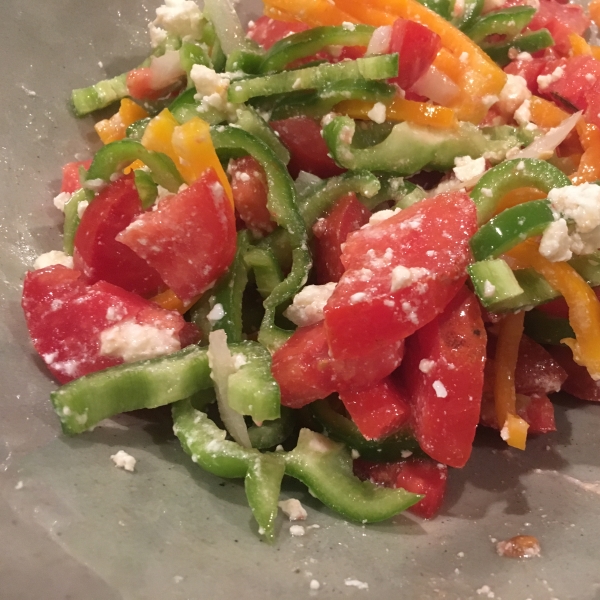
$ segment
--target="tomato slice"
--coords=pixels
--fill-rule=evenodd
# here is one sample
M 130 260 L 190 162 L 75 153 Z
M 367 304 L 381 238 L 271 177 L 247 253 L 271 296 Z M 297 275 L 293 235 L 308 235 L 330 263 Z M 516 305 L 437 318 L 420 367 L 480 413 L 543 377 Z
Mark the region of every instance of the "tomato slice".
M 360 203 L 353 192 L 338 201 L 328 216 L 321 219 L 313 226 L 314 240 L 313 247 L 314 263 L 317 283 L 322 284 L 339 281 L 344 271 L 344 267 L 341 261 L 342 250 L 341 246 L 346 240 L 349 234 L 367 223 L 371 214 L 369 210 Z
M 62 179 L 61 192 L 73 193 L 81 188 L 80 178 L 79 174 L 80 166 L 88 170 L 91 163 L 91 159 L 83 161 L 75 161 L 65 164 L 62 169 Z
M 102 355 L 101 350 L 101 335 L 103 331 L 126 322 L 149 326 L 166 332 L 170 350 L 177 350 L 184 345 L 197 341 L 200 335 L 190 336 L 190 326 L 178 313 L 165 310 L 151 302 L 111 284 L 101 281 L 89 286 L 79 271 L 57 265 L 27 273 L 23 289 L 22 304 L 33 345 L 55 377 L 62 383 L 72 380 L 92 372 L 123 363 L 123 356 Z
M 426 495 L 426 497 L 407 510 L 423 518 L 430 519 L 438 513 L 442 505 L 446 488 L 448 470 L 445 465 L 426 459 L 412 458 L 404 461 L 393 463 L 379 463 L 358 459 L 354 461 L 353 467 L 355 475 L 364 480 L 369 480 L 376 484 L 392 488 L 402 488 L 413 493 Z
M 143 212 L 141 202 L 131 174 L 119 179 L 108 186 L 97 195 L 83 213 L 74 241 L 74 268 L 83 272 L 88 283 L 103 280 L 143 296 L 152 296 L 166 287 L 159 273 L 125 245 L 114 238 Z
M 294 179 L 301 170 L 326 178 L 341 174 L 343 171 L 328 154 L 329 150 L 321 135 L 321 128 L 317 122 L 307 116 L 298 116 L 282 120 L 269 122 L 270 126 L 279 134 L 280 140 L 290 152 L 291 158 L 287 168 Z
M 464 286 L 440 316 L 417 331 L 407 342 L 406 356 L 398 374 L 407 391 L 407 396 L 410 400 L 415 435 L 422 449 L 432 458 L 453 467 L 463 467 L 470 455 L 480 412 L 486 354 L 486 334 L 477 298 Z
M 247 37 L 253 40 L 267 50 L 275 43 L 291 34 L 307 30 L 309 26 L 299 22 L 287 22 L 273 19 L 266 16 L 262 16 L 248 24 Z
M 402 361 L 405 344 L 401 341 L 387 347 L 379 348 L 370 356 L 366 355 L 356 360 L 334 360 L 330 355 L 323 321 L 310 326 L 298 328 L 287 342 L 274 353 L 272 361 L 272 373 L 280 387 L 282 405 L 294 408 L 299 408 L 315 400 L 325 398 L 336 391 L 371 386 L 393 372 Z
M 553 404 L 545 394 L 537 394 L 530 397 L 522 395 L 517 395 L 517 414 L 529 425 L 528 434 L 538 434 L 556 431 L 556 428 Z M 498 429 L 493 392 L 484 392 L 482 400 L 480 424 L 497 430 Z
M 462 286 L 466 279 L 465 269 L 471 259 L 469 239 L 477 228 L 475 206 L 466 193 L 458 192 L 423 200 L 380 223 L 364 228 L 349 235 L 344 246 L 341 260 L 346 269 L 324 311 L 327 334 L 332 356 L 337 359 L 356 358 L 376 351 L 406 337 L 433 319 L 440 313 Z
M 212 286 L 215 282 L 228 268 L 234 257 L 236 249 L 236 236 L 234 210 L 214 170 L 209 169 L 197 180 L 178 194 L 165 197 L 157 206 L 156 210 L 146 212 L 138 216 L 131 225 L 117 236 L 117 240 L 130 248 L 160 274 L 165 282 L 184 303 L 189 302 Z
M 534 94 L 538 95 L 539 94 L 537 78 L 544 70 L 548 62 L 547 58 L 533 58 L 528 60 L 517 59 L 508 64 L 504 69 L 507 74 L 518 75 L 524 78 L 527 84 L 528 89 Z
M 578 398 L 589 401 L 600 402 L 600 381 L 593 380 L 586 368 L 581 366 L 574 362 L 571 350 L 567 346 L 548 346 L 547 348 L 552 356 L 566 372 L 568 376 L 562 387 L 562 390 Z

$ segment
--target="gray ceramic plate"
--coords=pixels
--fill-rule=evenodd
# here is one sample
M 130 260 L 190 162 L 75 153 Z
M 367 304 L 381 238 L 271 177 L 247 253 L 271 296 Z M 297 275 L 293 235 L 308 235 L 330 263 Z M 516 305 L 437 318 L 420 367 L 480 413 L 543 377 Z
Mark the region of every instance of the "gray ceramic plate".
M 288 483 L 283 494 L 300 498 L 309 509 L 309 524 L 320 525 L 301 538 L 291 538 L 288 523 L 281 520 L 275 546 L 260 543 L 240 483 L 223 482 L 198 470 L 179 448 L 170 431 L 168 412 L 122 417 L 75 439 L 63 438 L 47 398 L 54 385 L 31 351 L 19 306 L 21 279 L 37 254 L 60 247 L 59 216 L 50 199 L 58 191 L 61 165 L 80 153 L 88 156 L 93 145 L 92 120 L 76 121 L 67 107 L 68 91 L 138 64 L 147 50 L 145 26 L 158 2 L 85 2 L 81 0 L 3 0 L 0 76 L 2 107 L 0 119 L 0 295 L 3 317 L 0 326 L 1 377 L 0 440 L 0 599 L 55 599 L 280 598 L 335 597 L 420 598 L 585 599 L 600 598 L 600 444 L 600 406 L 557 400 L 558 433 L 532 440 L 526 453 L 504 449 L 493 437 L 480 436 L 469 468 L 451 473 L 449 492 L 441 516 L 431 523 L 401 516 L 388 523 L 367 527 L 347 524 L 314 501 L 301 487 Z M 496 556 L 492 538 L 505 539 L 523 532 L 539 537 L 543 557 L 522 562 Z M 117 449 L 126 449 L 139 460 L 136 474 L 115 469 L 109 457 Z M 348 578 L 368 583 L 368 591 L 344 584 Z M 312 578 L 321 583 L 319 592 L 308 591 Z

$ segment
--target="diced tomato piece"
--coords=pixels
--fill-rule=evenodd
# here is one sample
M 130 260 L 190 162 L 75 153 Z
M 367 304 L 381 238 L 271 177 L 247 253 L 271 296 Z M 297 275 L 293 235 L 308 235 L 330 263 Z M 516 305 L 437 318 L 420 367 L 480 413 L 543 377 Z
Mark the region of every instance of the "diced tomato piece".
M 587 122 L 597 126 L 595 127 L 600 127 L 600 80 L 598 80 L 592 88 L 588 92 L 586 96 L 587 106 L 584 117 Z
M 108 186 L 97 195 L 83 213 L 74 241 L 74 268 L 83 272 L 88 284 L 103 280 L 143 296 L 151 296 L 166 288 L 161 277 L 156 270 L 149 265 L 129 248 L 114 238 L 144 211 L 131 173 L 119 179 Z
M 515 386 L 517 393 L 529 396 L 535 394 L 542 395 L 559 391 L 567 377 L 567 373 L 545 348 L 524 334 L 519 347 L 518 361 L 515 373 Z
M 61 192 L 73 193 L 81 188 L 79 173 L 80 167 L 82 167 L 87 170 L 91 163 L 91 159 L 83 161 L 76 161 L 65 164 L 62 169 L 62 179 Z
M 274 229 L 275 225 L 267 208 L 268 188 L 265 172 L 260 164 L 252 156 L 248 156 L 230 160 L 228 167 L 228 173 L 231 178 L 231 184 L 233 195 L 234 205 L 246 227 L 259 236 L 269 233 Z
M 153 76 L 152 71 L 149 67 L 139 67 L 128 72 L 126 82 L 129 95 L 133 98 L 141 101 L 148 100 L 156 100 L 165 95 L 165 90 L 161 89 L 156 89 L 152 87 Z
M 170 344 L 170 350 L 176 351 L 186 343 L 198 340 L 199 335 L 190 336 L 189 326 L 178 313 L 165 310 L 135 294 L 103 281 L 88 286 L 80 272 L 58 265 L 27 273 L 23 289 L 22 305 L 33 345 L 55 377 L 64 383 L 92 372 L 123 363 L 123 356 L 101 354 L 101 335 L 103 331 L 126 322 L 149 326 L 166 331 Z
M 236 235 L 234 210 L 214 170 L 210 169 L 187 188 L 177 194 L 166 197 L 158 204 L 157 209 L 143 213 L 126 229 L 118 235 L 117 239 L 127 246 L 159 272 L 165 282 L 184 303 L 189 302 L 209 288 L 227 269 L 233 260 L 236 249 Z
M 392 373 L 402 361 L 404 350 L 404 342 L 399 342 L 387 347 L 377 349 L 376 353 L 353 360 L 335 360 L 330 356 L 323 321 L 310 326 L 298 328 L 287 342 L 274 353 L 272 361 L 272 372 L 281 389 L 282 404 L 294 408 L 299 408 L 315 400 L 325 398 L 336 391 L 370 386 Z
M 544 58 L 534 58 L 527 60 L 517 59 L 508 64 L 504 69 L 507 74 L 518 75 L 524 78 L 527 84 L 528 89 L 534 94 L 539 94 L 537 78 L 545 68 L 548 62 L 548 60 Z
M 300 170 L 325 178 L 341 174 L 343 171 L 328 154 L 328 148 L 321 134 L 321 129 L 317 121 L 305 116 L 299 116 L 277 121 L 270 121 L 270 125 L 279 135 L 280 140 L 289 151 L 291 156 L 288 169 L 292 177 L 296 178 Z
M 562 387 L 562 390 L 578 398 L 589 401 L 600 402 L 600 381 L 593 380 L 585 367 L 578 365 L 573 359 L 572 352 L 567 346 L 548 346 L 547 349 L 553 357 L 560 365 L 567 372 L 568 376 Z
M 356 390 L 352 389 L 341 391 L 339 396 L 353 421 L 366 439 L 375 440 L 391 435 L 400 429 L 408 420 L 410 416 L 410 408 L 403 395 L 389 376 L 371 387 Z
M 409 88 L 428 70 L 442 46 L 441 39 L 439 35 L 420 23 L 402 18 L 397 18 L 392 27 L 389 53 L 399 53 L 399 75 L 389 81 L 396 83 L 404 90 Z
M 410 492 L 426 496 L 408 510 L 413 513 L 423 518 L 429 519 L 435 516 L 441 508 L 445 494 L 448 472 L 447 466 L 427 459 L 412 458 L 401 462 L 391 463 L 379 463 L 358 459 L 354 461 L 353 467 L 355 475 L 361 479 L 368 480 L 376 484 L 392 488 L 402 488 Z
M 341 244 L 345 242 L 349 233 L 355 231 L 368 222 L 371 214 L 369 210 L 359 202 L 355 194 L 351 193 L 338 201 L 330 213 L 325 217 L 319 220 L 313 227 L 313 232 L 315 237 L 313 246 L 316 277 L 317 283 L 322 284 L 339 281 L 344 271 L 344 267 L 341 261 Z
M 540 0 L 539 7 L 529 24 L 527 29 L 534 31 L 545 28 L 549 30 L 554 40 L 556 49 L 563 55 L 567 55 L 571 48 L 568 36 L 573 33 L 580 35 L 584 33 L 591 23 L 582 6 L 570 2 L 565 3 L 554 0 Z
M 486 334 L 477 298 L 464 286 L 440 316 L 417 331 L 407 342 L 406 356 L 399 373 L 411 404 L 415 435 L 422 449 L 434 459 L 454 467 L 463 467 L 470 455 L 480 413 L 486 351 Z
M 341 259 L 346 269 L 324 310 L 327 334 L 332 356 L 337 359 L 373 354 L 381 347 L 405 338 L 440 314 L 466 280 L 465 269 L 471 259 L 469 239 L 477 229 L 475 206 L 466 193 L 458 192 L 423 200 L 384 221 L 350 234 L 346 240 Z
M 266 16 L 262 16 L 248 24 L 247 37 L 253 40 L 267 50 L 275 43 L 291 34 L 307 30 L 310 26 L 297 22 L 287 22 L 273 19 Z
M 556 431 L 556 427 L 554 413 L 554 408 L 548 397 L 545 394 L 528 396 L 518 394 L 516 407 L 518 416 L 522 418 L 529 425 L 528 434 L 538 434 Z M 480 424 L 494 429 L 498 429 L 493 393 L 488 392 L 484 392 L 482 400 Z

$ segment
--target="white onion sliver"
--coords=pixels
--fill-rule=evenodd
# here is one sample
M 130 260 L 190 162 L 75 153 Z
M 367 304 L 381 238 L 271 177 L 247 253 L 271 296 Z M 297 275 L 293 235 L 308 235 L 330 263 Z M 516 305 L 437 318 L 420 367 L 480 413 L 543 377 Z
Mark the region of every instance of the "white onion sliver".
M 424 96 L 437 103 L 443 106 L 447 106 L 459 94 L 460 90 L 458 86 L 448 77 L 438 69 L 431 65 L 426 73 L 416 82 L 412 85 L 410 89 L 419 95 Z
M 245 48 L 245 33 L 233 4 L 232 0 L 205 0 L 204 5 L 204 15 L 213 23 L 218 38 L 221 44 L 223 51 L 227 55 L 236 50 Z
M 375 30 L 370 40 L 366 51 L 365 56 L 384 54 L 389 52 L 392 30 L 392 26 L 382 26 L 375 29 Z
M 166 88 L 173 84 L 180 78 L 185 75 L 185 71 L 181 66 L 179 52 L 175 50 L 171 50 L 159 57 L 154 57 L 151 62 L 150 67 L 152 77 L 151 84 L 152 89 L 159 90 Z
M 552 154 L 557 147 L 563 142 L 576 125 L 583 112 L 580 111 L 567 118 L 558 126 L 549 130 L 546 134 L 538 138 L 531 144 L 517 153 L 510 157 L 516 159 L 525 158 L 548 158 L 548 153 Z
M 218 407 L 220 416 L 227 430 L 236 442 L 245 447 L 252 447 L 243 416 L 232 409 L 228 402 L 228 384 L 229 376 L 237 371 L 234 360 L 227 345 L 227 335 L 223 329 L 209 333 L 208 359 L 211 370 L 211 377 L 214 381 Z

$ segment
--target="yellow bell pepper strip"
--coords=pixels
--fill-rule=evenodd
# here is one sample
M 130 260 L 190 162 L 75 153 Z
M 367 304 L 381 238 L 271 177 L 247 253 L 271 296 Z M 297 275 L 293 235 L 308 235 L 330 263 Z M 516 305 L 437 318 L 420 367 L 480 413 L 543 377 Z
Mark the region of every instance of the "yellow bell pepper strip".
M 144 163 L 141 160 L 137 159 L 124 169 L 123 172 L 126 175 L 130 173 L 132 171 L 144 167 Z
M 499 331 L 494 362 L 494 397 L 497 421 L 502 437 L 509 446 L 524 450 L 528 425 L 525 421 L 516 415 L 515 371 L 518 358 L 518 353 L 524 325 L 524 311 L 508 315 L 499 323 Z
M 581 144 L 584 150 L 577 170 L 570 178 L 575 185 L 587 182 L 590 183 L 600 179 L 600 131 L 596 126 L 580 121 L 577 128 Z
M 161 152 L 170 157 L 187 183 L 187 178 L 183 171 L 178 155 L 174 151 L 172 143 L 172 138 L 174 130 L 179 124 L 179 123 L 168 109 L 164 109 L 148 123 L 141 141 L 142 145 L 149 150 Z
M 167 310 L 177 311 L 181 314 L 185 314 L 189 309 L 200 297 L 193 298 L 189 303 L 184 303 L 170 288 L 152 297 L 151 301 L 156 303 L 161 307 Z
M 594 46 L 590 46 L 584 38 L 576 34 L 570 34 L 568 38 L 571 45 L 572 56 L 583 55 L 591 55 L 596 59 L 600 59 L 600 47 Z
M 356 23 L 360 22 L 328 0 L 303 0 L 300 2 L 297 0 L 267 0 L 264 2 L 265 8 L 265 14 L 274 18 L 281 18 L 281 14 L 284 13 L 290 17 L 284 20 L 291 20 L 300 21 L 313 26 L 336 25 L 341 25 L 344 21 Z M 271 11 L 278 11 L 275 16 Z
M 530 201 L 546 198 L 547 194 L 533 187 L 520 187 L 509 192 L 501 198 L 495 210 L 494 215 L 495 216 L 507 209 Z
M 141 119 L 148 117 L 147 111 L 129 98 L 125 98 L 121 100 L 119 111 L 109 119 L 102 120 L 95 124 L 94 128 L 103 143 L 105 144 L 122 139 L 126 136 L 126 130 L 128 126 Z
M 427 103 L 408 100 L 396 97 L 386 108 L 386 120 L 395 121 L 408 121 L 419 125 L 445 129 L 457 128 L 458 124 L 454 111 L 448 108 Z M 373 107 L 375 103 L 359 100 L 348 100 L 337 104 L 333 110 L 337 113 L 347 115 L 354 119 L 370 120 L 368 113 Z
M 442 47 L 438 53 L 433 63 L 435 67 L 449 77 L 455 83 L 459 81 L 462 71 L 462 64 L 458 58 L 448 50 L 446 48 Z
M 558 107 L 553 103 L 537 96 L 532 96 L 530 99 L 530 119 L 532 123 L 544 128 L 551 128 L 559 125 L 570 115 Z
M 553 288 L 563 295 L 569 309 L 569 321 L 575 333 L 575 339 L 567 338 L 560 341 L 572 349 L 575 362 L 586 367 L 592 378 L 596 380 L 600 380 L 600 345 L 598 341 L 600 334 L 600 302 L 592 289 L 585 280 L 575 270 L 572 266 L 564 262 L 550 262 L 538 252 L 537 244 L 529 240 L 506 253 L 525 267 L 530 266 L 543 276 Z

